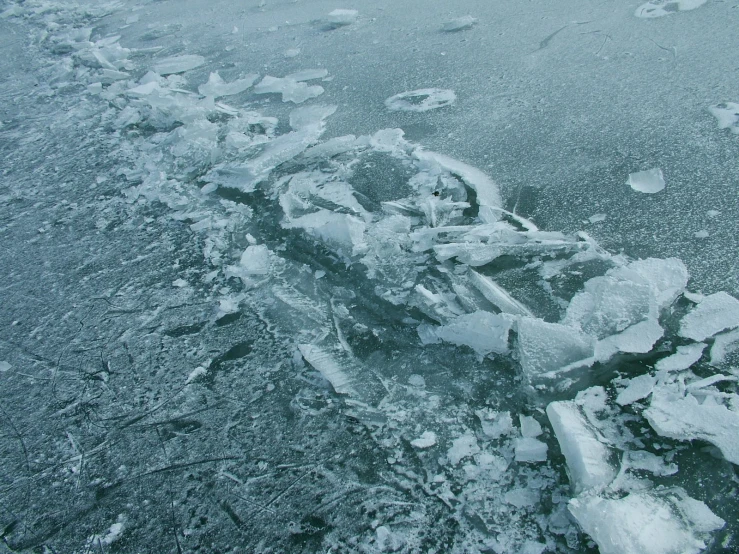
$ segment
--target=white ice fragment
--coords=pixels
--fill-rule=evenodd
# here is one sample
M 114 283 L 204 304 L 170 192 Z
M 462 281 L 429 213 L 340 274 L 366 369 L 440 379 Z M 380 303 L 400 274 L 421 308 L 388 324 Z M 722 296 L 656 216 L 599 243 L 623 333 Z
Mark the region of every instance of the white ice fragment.
M 141 84 L 126 91 L 129 96 L 138 97 L 144 97 L 152 94 L 155 92 L 163 91 L 161 87 L 156 81 L 148 81 L 147 83 Z
M 456 465 L 464 458 L 471 457 L 480 452 L 480 448 L 474 435 L 469 433 L 456 438 L 447 452 L 447 458 L 452 465 Z
M 264 245 L 251 245 L 246 248 L 240 259 L 240 267 L 244 274 L 249 275 L 265 275 L 269 274 L 272 265 L 271 258 L 271 254 L 268 248 Z
M 655 376 L 649 374 L 645 374 L 633 378 L 628 381 L 627 387 L 618 394 L 616 401 L 619 405 L 624 406 L 628 405 L 647 397 L 652 391 L 657 381 Z
M 298 48 L 290 48 L 292 49 L 287 49 L 283 54 L 285 58 L 292 58 L 296 57 L 300 54 L 301 50 Z
M 667 476 L 676 474 L 678 470 L 677 464 L 667 464 L 663 458 L 647 451 L 629 451 L 625 453 L 623 460 L 629 469 L 634 469 L 648 471 L 657 476 Z
M 358 11 L 353 9 L 336 9 L 327 14 L 326 20 L 329 26 L 333 28 L 336 28 L 353 24 L 358 19 Z
M 278 78 L 267 75 L 254 87 L 253 92 L 256 94 L 266 94 L 273 93 L 282 94 L 282 102 L 291 102 L 299 104 L 309 99 L 317 97 L 324 93 L 323 87 L 316 85 L 307 85 L 306 83 L 289 78 Z
M 508 353 L 508 336 L 511 326 L 511 322 L 503 317 L 484 311 L 477 311 L 473 313 L 461 315 L 448 324 L 440 327 L 436 330 L 436 335 L 443 341 L 458 345 L 467 345 L 480 355 L 484 356 L 493 352 L 500 354 Z
M 454 32 L 471 29 L 477 22 L 478 20 L 470 15 L 457 18 L 451 20 L 443 24 L 442 31 L 449 32 Z
M 710 107 L 709 110 L 718 121 L 719 129 L 730 129 L 731 133 L 739 134 L 739 103 L 727 102 Z
M 593 338 L 571 327 L 554 323 L 548 323 L 539 319 L 523 317 L 517 323 L 518 341 L 517 350 L 522 370 L 526 376 L 533 378 L 551 372 L 573 368 L 579 365 L 588 365 L 592 359 L 595 352 L 595 342 Z
M 681 440 L 703 440 L 717 446 L 727 460 L 739 466 L 739 413 L 731 410 L 721 404 L 705 402 L 702 405 L 694 395 L 684 393 L 675 385 L 664 385 L 655 388 L 649 408 L 643 413 L 652 427 L 659 435 Z
M 710 233 L 706 230 L 701 230 L 694 233 L 694 237 L 700 239 L 704 239 L 709 237 Z
M 588 219 L 589 222 L 594 224 L 595 223 L 603 222 L 607 219 L 607 215 L 603 213 L 599 213 L 591 216 Z
M 639 284 L 646 285 L 650 287 L 660 310 L 667 308 L 684 291 L 689 279 L 689 275 L 686 266 L 680 259 L 674 258 L 661 259 L 657 258 L 648 258 L 641 260 L 635 260 L 626 265 L 611 269 L 607 272 L 607 276 L 622 280 L 627 280 Z
M 678 346 L 675 353 L 667 357 L 660 359 L 655 365 L 655 369 L 659 371 L 681 371 L 689 368 L 699 360 L 702 356 L 703 352 L 707 345 L 702 342 L 683 346 Z
M 708 210 L 707 215 L 708 217 L 713 218 L 717 217 L 722 214 L 721 213 L 721 212 L 717 210 Z
M 296 131 L 302 131 L 320 129 L 323 125 L 325 120 L 336 112 L 337 106 L 333 105 L 314 105 L 310 106 L 298 108 L 291 111 L 289 117 L 289 122 L 292 129 Z
M 406 542 L 403 537 L 396 533 L 393 533 L 386 525 L 381 525 L 375 530 L 376 536 L 376 545 L 380 552 L 396 552 L 401 551 L 406 544 Z
M 703 5 L 708 0 L 651 0 L 651 1 L 641 5 L 635 10 L 635 16 L 641 18 L 653 18 L 662 17 L 680 11 L 687 11 L 695 9 Z
M 628 183 L 633 190 L 644 193 L 651 194 L 659 192 L 665 188 L 665 182 L 662 170 L 658 168 L 648 170 L 629 174 Z
M 698 554 L 707 547 L 708 534 L 723 527 L 726 522 L 714 515 L 704 503 L 689 497 L 680 487 L 633 492 L 624 497 L 609 497 L 593 495 L 586 495 L 569 501 L 569 510 L 582 528 L 598 545 L 601 554 Z
M 711 357 L 710 362 L 711 365 L 719 365 L 725 362 L 728 355 L 738 350 L 739 350 L 739 329 L 737 330 L 720 334 L 715 337 L 713 345 L 710 352 Z
M 9 371 L 12 367 L 12 366 L 9 362 L 5 361 L 0 361 L 0 373 L 3 373 Z
M 481 409 L 474 412 L 480 421 L 483 433 L 487 437 L 493 439 L 498 439 L 502 436 L 511 434 L 514 430 L 513 423 L 510 413 L 506 411 L 500 412 L 488 409 Z
M 189 374 L 185 383 L 186 385 L 189 384 L 199 377 L 207 373 L 207 369 L 203 366 L 199 366 L 192 370 Z
M 690 382 L 686 387 L 687 392 L 700 394 L 700 389 L 706 388 L 718 383 L 728 381 L 737 381 L 737 377 L 720 374 L 716 374 L 709 377 Z
M 505 493 L 504 498 L 505 502 L 519 508 L 521 508 L 533 506 L 539 502 L 540 498 L 540 493 L 538 490 L 530 488 L 516 488 L 518 489 L 513 489 Z
M 432 88 L 402 92 L 386 99 L 385 105 L 390 111 L 424 112 L 453 104 L 456 100 L 456 94 L 451 90 Z
M 416 448 L 423 449 L 429 448 L 437 443 L 437 438 L 435 433 L 431 431 L 425 431 L 420 437 L 411 441 L 410 444 Z
M 180 288 L 186 287 L 189 283 L 185 280 L 180 278 L 176 280 L 171 284 L 175 287 Z
M 547 407 L 546 412 L 554 431 L 566 461 L 572 486 L 576 495 L 591 489 L 600 490 L 606 487 L 613 481 L 617 474 L 615 468 L 610 464 L 611 452 L 600 433 L 591 425 L 576 402 L 572 401 L 551 402 Z
M 238 94 L 246 90 L 253 85 L 258 77 L 258 74 L 250 74 L 240 79 L 227 83 L 223 80 L 217 72 L 210 73 L 208 82 L 198 87 L 198 92 L 202 95 L 207 96 L 218 97 L 234 95 Z
M 180 55 L 161 59 L 156 61 L 153 68 L 156 73 L 164 76 L 172 74 L 182 73 L 199 67 L 205 63 L 205 57 L 198 55 Z
M 703 298 L 694 309 L 687 314 L 681 321 L 679 335 L 697 341 L 702 341 L 722 331 L 739 327 L 739 300 L 722 291 Z
M 532 312 L 525 306 L 510 295 L 506 290 L 489 278 L 473 270 L 469 270 L 469 274 L 470 283 L 491 303 L 502 312 L 514 315 L 521 316 L 533 317 Z
M 337 359 L 317 345 L 305 344 L 299 344 L 298 348 L 303 358 L 327 380 L 332 386 L 337 394 L 356 395 L 355 391 L 351 383 L 351 379 L 346 370 Z
M 521 433 L 524 438 L 535 438 L 542 434 L 542 430 L 541 426 L 537 420 L 530 416 L 519 415 L 519 420 L 521 429 Z
M 515 439 L 514 443 L 515 461 L 523 463 L 534 463 L 545 462 L 547 459 L 547 454 L 548 446 L 544 443 L 534 438 L 526 437 Z
M 624 331 L 620 333 L 612 335 L 598 342 L 595 349 L 595 356 L 597 360 L 604 362 L 608 360 L 614 355 L 619 352 L 632 353 L 647 353 L 651 351 L 656 343 L 664 335 L 664 330 L 659 324 L 657 318 L 650 318 L 629 327 Z

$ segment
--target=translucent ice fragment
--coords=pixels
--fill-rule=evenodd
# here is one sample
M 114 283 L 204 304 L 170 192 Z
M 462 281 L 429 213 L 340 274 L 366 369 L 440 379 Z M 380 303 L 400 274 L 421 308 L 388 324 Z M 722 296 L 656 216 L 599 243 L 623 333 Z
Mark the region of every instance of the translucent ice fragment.
M 338 394 L 344 394 L 352 396 L 356 394 L 352 384 L 351 370 L 339 359 L 317 345 L 306 344 L 297 345 L 303 358 L 327 380 Z
M 739 300 L 723 291 L 705 297 L 681 320 L 679 335 L 697 341 L 702 341 L 722 331 L 739 327 Z
M 518 339 L 518 354 L 522 370 L 526 376 L 533 378 L 546 373 L 569 369 L 579 364 L 586 365 L 592 358 L 595 352 L 595 342 L 593 338 L 571 327 L 554 323 L 548 323 L 539 319 L 523 317 L 517 323 Z
M 198 92 L 202 95 L 207 96 L 218 97 L 234 95 L 238 94 L 246 90 L 253 85 L 258 77 L 258 74 L 250 74 L 240 79 L 227 83 L 223 80 L 217 72 L 211 72 L 208 82 L 198 87 Z
M 515 461 L 526 463 L 535 463 L 547 461 L 547 454 L 548 446 L 544 443 L 534 438 L 526 437 L 515 439 L 514 443 Z
M 267 75 L 253 89 L 254 94 L 266 94 L 273 93 L 282 94 L 282 102 L 291 102 L 299 104 L 309 99 L 317 97 L 324 93 L 323 87 L 316 85 L 309 85 L 304 82 L 289 78 L 277 78 Z
M 662 371 L 681 371 L 689 368 L 700 359 L 707 345 L 703 343 L 697 343 L 678 347 L 677 351 L 673 354 L 658 361 L 655 365 L 655 369 Z
M 473 270 L 469 270 L 469 275 L 470 283 L 490 302 L 503 313 L 508 313 L 514 315 L 532 317 L 533 315 L 529 309 L 510 295 L 507 291 L 500 286 L 491 279 Z
M 431 431 L 425 431 L 420 437 L 411 441 L 410 444 L 416 448 L 423 449 L 429 448 L 437 443 L 437 438 L 435 433 Z
M 336 28 L 353 24 L 358 19 L 358 11 L 353 9 L 336 9 L 327 14 L 326 20 L 329 26 L 333 28 Z
M 205 63 L 205 58 L 198 55 L 180 55 L 161 59 L 156 61 L 154 65 L 154 71 L 161 75 L 167 75 L 185 72 L 199 67 Z
M 452 465 L 456 465 L 464 458 L 470 457 L 480 452 L 480 448 L 474 435 L 470 433 L 461 436 L 455 439 L 452 444 L 447 453 L 447 458 Z
M 510 413 L 506 411 L 500 412 L 488 409 L 479 409 L 475 413 L 481 423 L 482 430 L 485 436 L 492 439 L 498 439 L 504 435 L 508 435 L 514 431 L 513 422 Z
M 629 380 L 627 387 L 618 394 L 616 401 L 620 406 L 625 406 L 647 397 L 652 391 L 657 381 L 656 377 L 649 374 L 645 374 L 633 378 Z
M 739 350 L 739 330 L 729 332 L 718 335 L 714 338 L 714 343 L 710 351 L 711 357 L 710 361 L 711 365 L 718 365 L 724 363 L 729 355 L 738 350 Z
M 540 424 L 533 417 L 529 416 L 520 415 L 519 418 L 521 429 L 521 433 L 523 437 L 528 438 L 535 438 L 542 434 L 542 429 Z
M 442 31 L 449 32 L 454 32 L 471 29 L 477 22 L 478 20 L 470 15 L 465 16 L 453 19 L 443 24 Z
M 658 168 L 648 170 L 629 174 L 628 183 L 633 190 L 644 193 L 651 194 L 659 192 L 665 188 L 665 182 L 662 170 Z
M 395 95 L 389 98 L 385 101 L 385 105 L 389 110 L 394 111 L 424 112 L 453 104 L 456 100 L 456 94 L 451 90 L 431 88 L 403 92 Z
M 437 336 L 443 341 L 458 345 L 466 345 L 482 356 L 489 354 L 493 352 L 503 354 L 508 352 L 508 335 L 512 324 L 509 320 L 497 315 L 483 311 L 478 311 L 473 313 L 461 315 L 448 324 L 440 327 L 436 330 Z
M 739 134 L 739 103 L 727 102 L 709 108 L 709 110 L 718 121 L 718 125 L 720 129 L 730 129 L 731 133 Z
M 0 373 L 9 371 L 12 367 L 12 366 L 9 362 L 5 361 L 0 361 Z
M 653 18 L 662 17 L 680 11 L 687 11 L 695 9 L 703 5 L 708 0 L 653 0 L 638 7 L 635 12 L 635 16 L 641 18 Z
M 641 260 L 635 260 L 626 265 L 611 269 L 607 272 L 608 276 L 622 280 L 628 280 L 638 284 L 646 285 L 650 287 L 660 310 L 669 306 L 686 288 L 689 276 L 686 266 L 680 259 L 674 258 L 662 259 L 658 258 L 648 258 Z

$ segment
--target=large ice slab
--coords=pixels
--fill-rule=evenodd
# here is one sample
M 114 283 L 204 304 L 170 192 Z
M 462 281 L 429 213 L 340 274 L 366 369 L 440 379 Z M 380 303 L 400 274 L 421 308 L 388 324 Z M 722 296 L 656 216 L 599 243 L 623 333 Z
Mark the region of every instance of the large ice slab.
M 197 55 L 179 55 L 157 60 L 154 65 L 154 71 L 159 74 L 164 76 L 172 74 L 181 73 L 197 68 L 204 64 L 206 60 L 203 56 Z
M 703 342 L 682 346 L 678 346 L 676 352 L 671 355 L 659 360 L 655 365 L 655 369 L 659 371 L 681 371 L 689 368 L 697 362 L 702 356 L 703 352 L 706 346 Z
M 537 318 L 521 317 L 517 324 L 518 341 L 517 346 L 517 351 L 522 370 L 528 377 L 532 378 L 549 373 L 554 373 L 590 363 L 595 353 L 595 342 L 593 338 L 569 326 L 553 323 L 548 323 Z
M 710 533 L 723 527 L 725 522 L 714 514 L 704 503 L 689 497 L 681 488 L 671 488 L 633 492 L 622 498 L 593 495 L 584 495 L 569 502 L 569 510 L 582 528 L 598 545 L 601 554 L 698 554 L 706 548 Z
M 479 354 L 484 356 L 493 352 L 503 354 L 508 352 L 508 336 L 511 325 L 511 321 L 500 316 L 485 311 L 478 311 L 473 313 L 461 315 L 448 324 L 440 327 L 436 330 L 436 335 L 442 340 L 453 344 L 469 346 Z
M 705 297 L 681 320 L 679 335 L 697 341 L 702 341 L 722 331 L 739 327 L 739 300 L 723 291 Z

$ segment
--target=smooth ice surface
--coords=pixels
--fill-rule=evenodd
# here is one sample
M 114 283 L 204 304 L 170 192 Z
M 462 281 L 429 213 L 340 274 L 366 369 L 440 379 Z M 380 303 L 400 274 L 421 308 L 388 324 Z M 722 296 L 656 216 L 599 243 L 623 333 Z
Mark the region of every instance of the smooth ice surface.
M 661 169 L 659 168 L 652 169 L 629 174 L 628 183 L 633 190 L 643 193 L 652 194 L 662 191 L 665 187 L 665 180 Z
M 340 8 L 332 11 L 327 15 L 326 20 L 330 26 L 338 28 L 343 26 L 350 25 L 356 21 L 358 17 L 358 11 L 353 9 L 346 9 Z
M 722 291 L 703 298 L 694 309 L 689 312 L 681 321 L 679 335 L 697 341 L 702 341 L 722 331 L 739 327 L 739 300 Z
M 514 443 L 515 461 L 525 463 L 537 463 L 547 461 L 547 456 L 548 446 L 543 442 L 531 437 L 523 437 L 515 440 Z

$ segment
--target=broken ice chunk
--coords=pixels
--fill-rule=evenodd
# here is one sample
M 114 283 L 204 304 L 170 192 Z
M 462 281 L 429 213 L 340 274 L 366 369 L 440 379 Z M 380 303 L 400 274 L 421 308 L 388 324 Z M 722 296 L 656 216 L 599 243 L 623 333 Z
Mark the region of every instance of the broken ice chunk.
M 518 508 L 522 508 L 535 505 L 540 499 L 540 493 L 538 490 L 529 488 L 519 488 L 508 491 L 504 496 L 505 502 Z
M 688 496 L 682 488 L 659 489 L 633 492 L 622 498 L 587 495 L 571 500 L 568 508 L 584 531 L 598 544 L 601 554 L 698 554 L 705 548 L 710 533 L 723 527 L 726 522 L 713 514 L 705 504 Z
M 674 475 L 678 470 L 677 464 L 666 464 L 663 458 L 647 451 L 630 451 L 625 453 L 624 462 L 629 469 L 634 469 L 648 471 L 655 475 L 662 476 Z
M 689 345 L 677 347 L 677 351 L 673 354 L 658 361 L 655 365 L 655 369 L 659 371 L 681 371 L 689 368 L 699 360 L 702 356 L 703 352 L 707 345 L 703 343 L 697 343 Z
M 739 134 L 739 103 L 727 102 L 710 107 L 709 110 L 718 121 L 719 129 L 730 129 L 731 133 Z
M 9 362 L 5 361 L 0 361 L 0 373 L 6 372 L 10 370 L 12 366 Z
M 510 321 L 500 316 L 484 311 L 478 311 L 473 313 L 461 315 L 448 324 L 440 327 L 436 330 L 436 335 L 443 341 L 458 345 L 467 345 L 480 355 L 484 356 L 493 352 L 500 354 L 508 353 L 508 336 L 511 325 Z
M 544 443 L 534 438 L 527 437 L 523 437 L 514 440 L 515 461 L 525 463 L 535 463 L 547 461 L 547 454 L 548 446 Z
M 521 316 L 533 317 L 532 312 L 525 306 L 514 298 L 500 286 L 491 279 L 473 270 L 469 270 L 469 274 L 470 283 L 491 303 L 502 312 L 514 315 Z
M 739 413 L 731 410 L 721 404 L 709 402 L 700 403 L 694 394 L 682 392 L 676 384 L 657 386 L 653 392 L 650 406 L 644 413 L 652 428 L 660 435 L 680 440 L 689 440 L 700 439 L 717 446 L 728 461 L 739 465 Z
M 656 377 L 649 374 L 645 374 L 633 378 L 628 381 L 628 386 L 618 394 L 616 401 L 619 405 L 624 406 L 629 405 L 648 396 L 652 391 L 657 381 Z
M 684 290 L 687 285 L 689 276 L 686 266 L 680 259 L 674 258 L 661 259 L 657 258 L 648 258 L 641 260 L 635 260 L 626 265 L 609 270 L 606 275 L 617 279 L 631 281 L 635 283 L 649 286 L 657 301 L 657 305 L 660 310 L 667 308 Z
M 694 309 L 687 314 L 681 321 L 679 335 L 697 341 L 702 341 L 722 331 L 739 327 L 739 300 L 722 291 L 703 298 Z
M 521 433 L 523 437 L 528 438 L 533 438 L 537 437 L 542 434 L 542 429 L 540 424 L 533 417 L 529 416 L 520 415 L 519 418 L 521 429 Z
M 628 183 L 633 190 L 643 193 L 652 194 L 662 191 L 665 187 L 665 182 L 662 170 L 658 168 L 648 170 L 629 174 L 629 178 Z
M 480 448 L 474 435 L 469 433 L 456 438 L 452 443 L 452 445 L 447 452 L 447 458 L 452 465 L 456 465 L 464 458 L 471 457 L 480 452 Z
M 164 76 L 172 74 L 182 73 L 199 67 L 204 64 L 206 60 L 203 56 L 195 55 L 180 55 L 161 59 L 156 61 L 154 65 L 154 71 L 159 74 Z
M 710 352 L 711 357 L 710 362 L 711 365 L 719 365 L 725 362 L 728 356 L 739 349 L 739 330 L 721 334 L 716 336 Z
M 447 32 L 456 32 L 470 29 L 476 24 L 478 20 L 470 15 L 465 16 L 453 19 L 443 24 L 442 31 Z
M 326 20 L 330 28 L 337 28 L 353 24 L 358 19 L 358 11 L 353 9 L 336 9 L 327 14 Z
M 551 402 L 547 407 L 546 412 L 559 443 L 562 453 L 565 457 L 572 486 L 576 494 L 592 489 L 600 490 L 606 487 L 616 478 L 617 471 L 609 461 L 612 455 L 611 450 L 602 436 L 589 422 L 576 402 L 572 401 Z
M 410 444 L 416 448 L 423 449 L 429 448 L 437 443 L 437 438 L 435 433 L 431 431 L 425 431 L 420 437 L 416 439 L 411 441 Z
M 487 437 L 493 439 L 498 439 L 502 436 L 511 434 L 514 430 L 512 418 L 509 412 L 500 412 L 488 409 L 480 409 L 475 412 L 481 423 L 483 434 Z
M 614 355 L 619 352 L 632 353 L 647 353 L 651 351 L 656 343 L 664 334 L 664 330 L 659 324 L 656 318 L 651 318 L 631 326 L 622 332 L 605 338 L 597 343 L 595 350 L 595 356 L 597 360 L 604 362 L 608 360 Z
M 451 90 L 430 88 L 403 92 L 395 95 L 389 98 L 385 101 L 385 105 L 390 111 L 424 112 L 453 104 L 456 100 L 456 94 Z
M 336 393 L 355 396 L 356 393 L 352 384 L 351 369 L 339 359 L 333 356 L 317 345 L 305 344 L 299 344 L 298 348 L 303 358 L 327 380 L 331 385 Z
M 249 275 L 265 275 L 270 272 L 271 264 L 271 253 L 265 245 L 253 245 L 246 248 L 241 257 L 240 261 L 240 265 L 244 272 Z
M 548 323 L 539 319 L 523 317 L 517 323 L 518 341 L 517 350 L 522 369 L 525 375 L 532 378 L 551 372 L 556 372 L 573 368 L 591 363 L 595 350 L 595 342 L 593 338 L 571 327 L 554 323 Z
M 311 86 L 301 81 L 289 78 L 278 78 L 267 75 L 254 87 L 253 92 L 256 94 L 266 94 L 273 93 L 282 94 L 282 102 L 291 102 L 299 104 L 309 99 L 317 97 L 324 93 L 323 87 L 316 85 Z
M 208 82 L 198 87 L 198 92 L 202 95 L 207 96 L 218 97 L 234 95 L 238 94 L 246 90 L 253 85 L 258 77 L 258 74 L 250 74 L 240 79 L 227 83 L 223 80 L 217 72 L 210 73 Z
M 641 18 L 653 18 L 662 17 L 680 11 L 687 11 L 695 9 L 703 5 L 708 0 L 652 0 L 639 6 L 635 12 L 635 16 Z

